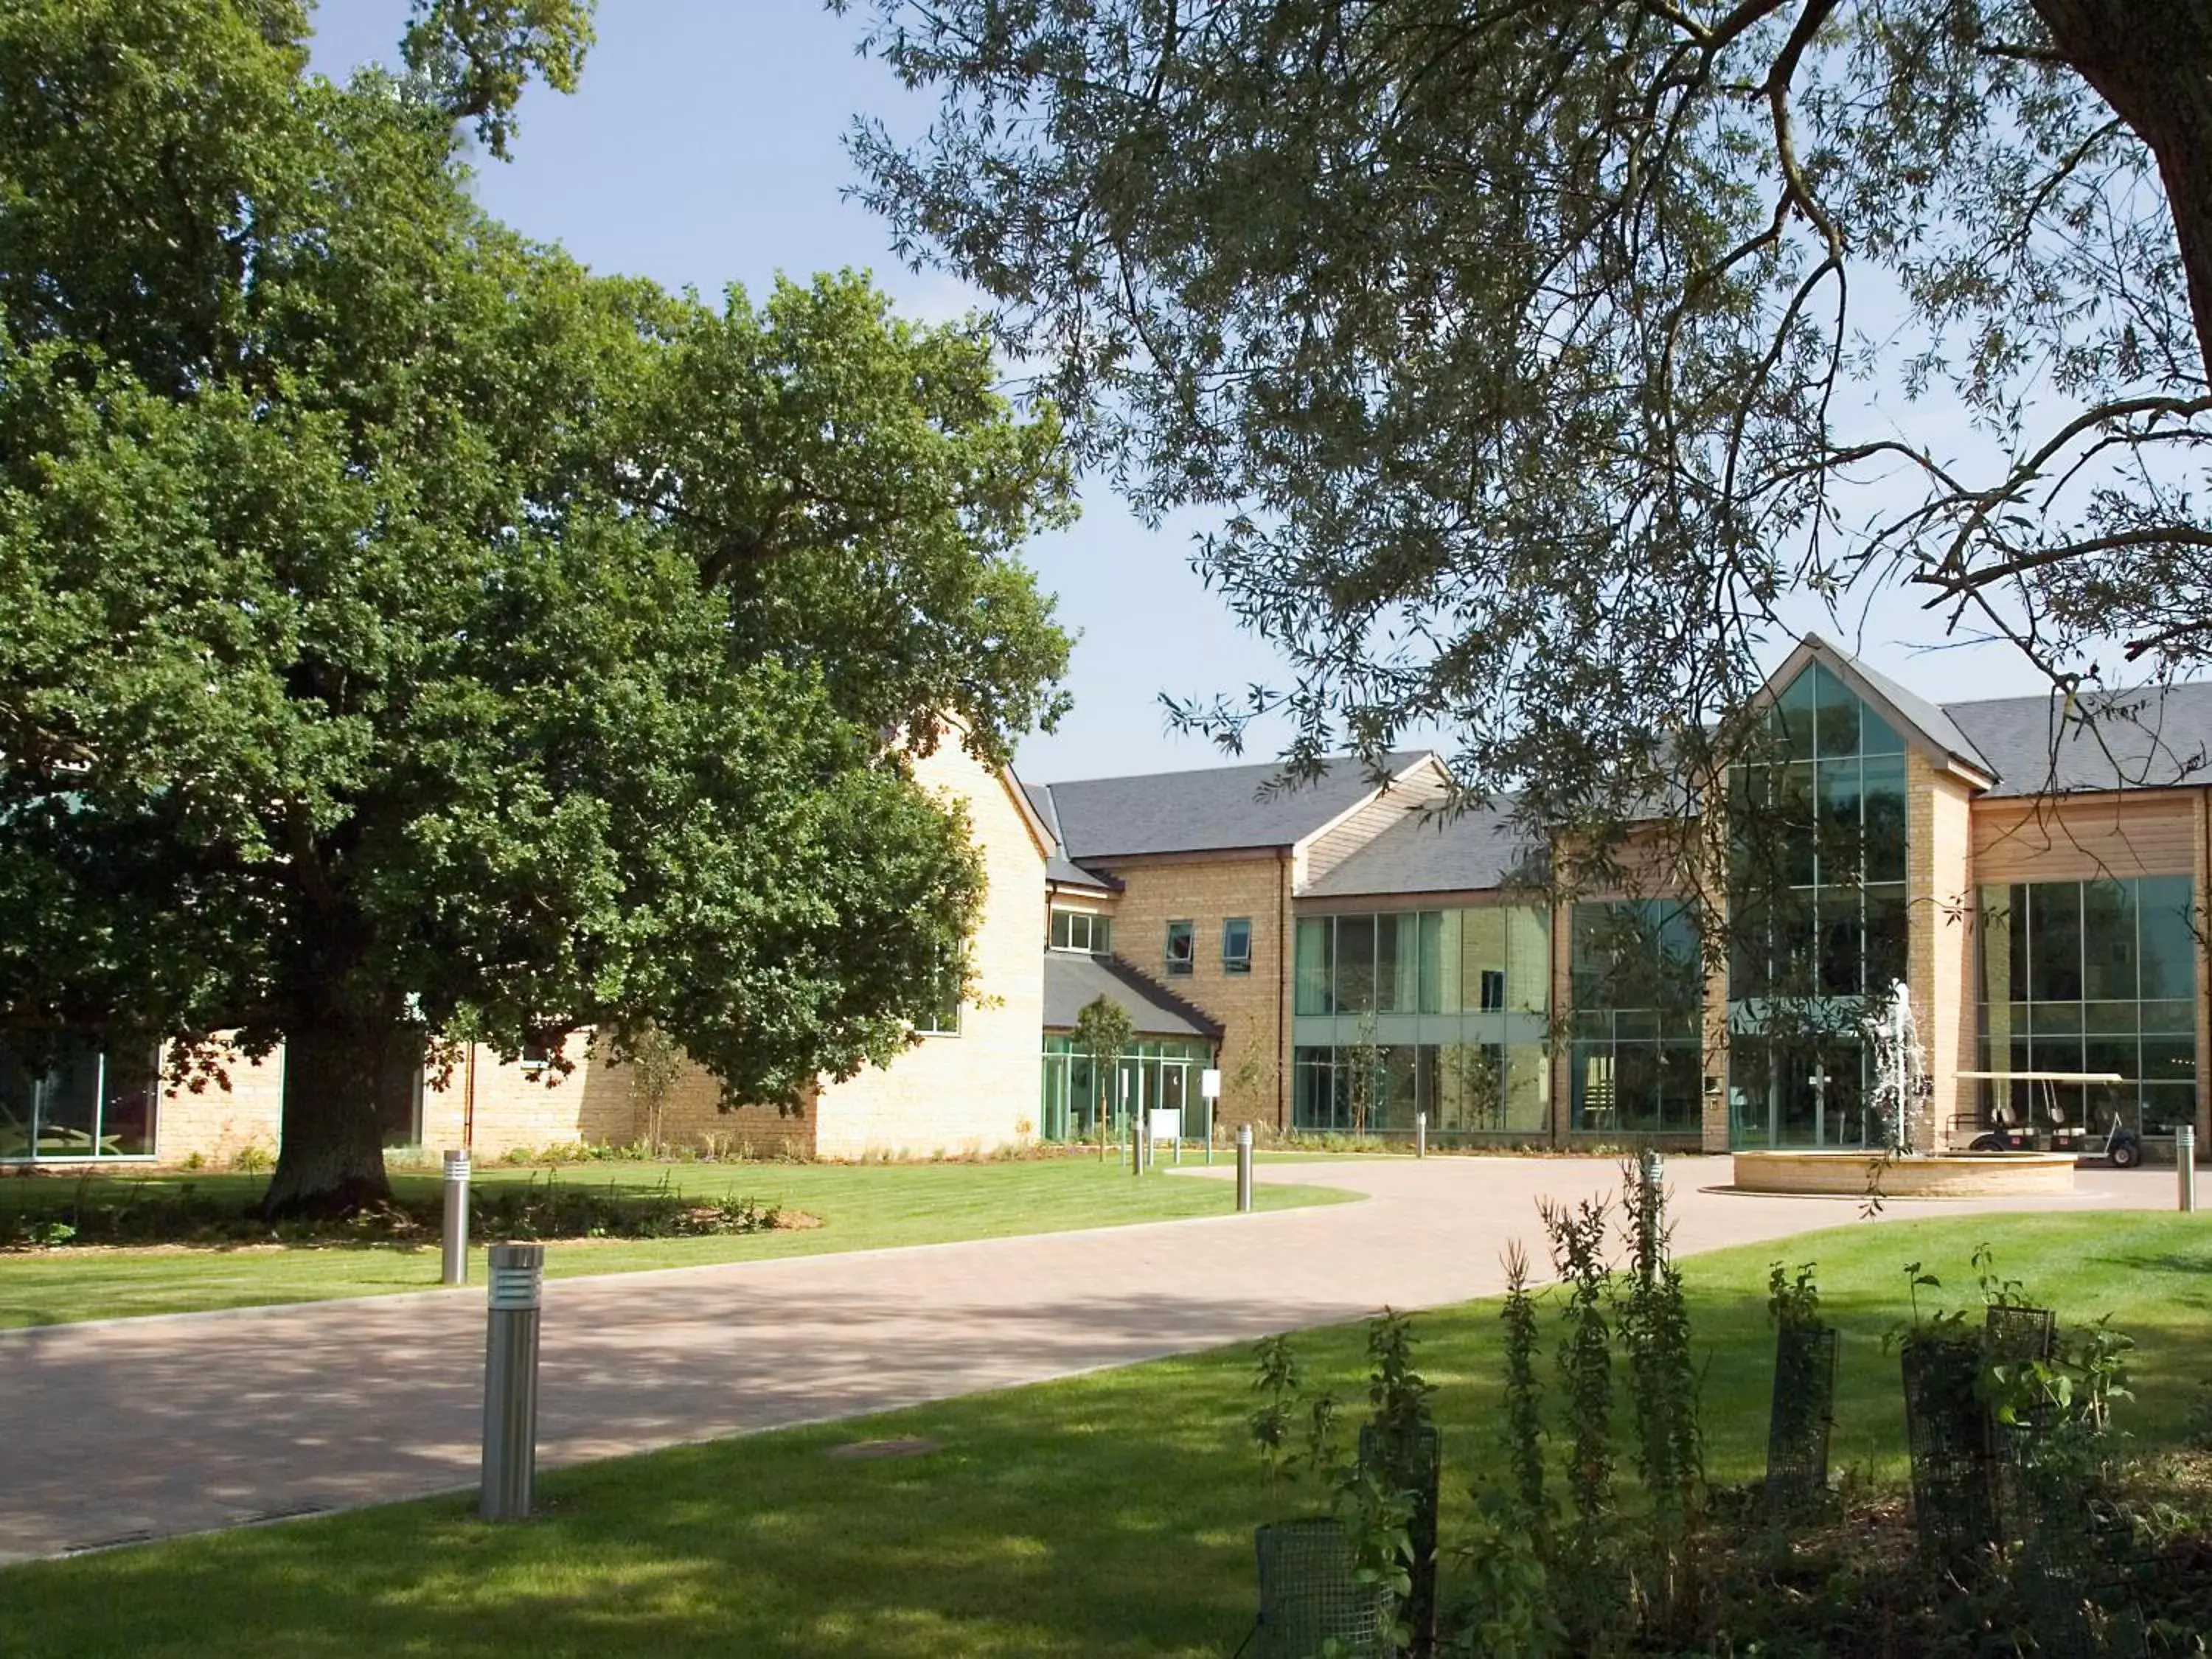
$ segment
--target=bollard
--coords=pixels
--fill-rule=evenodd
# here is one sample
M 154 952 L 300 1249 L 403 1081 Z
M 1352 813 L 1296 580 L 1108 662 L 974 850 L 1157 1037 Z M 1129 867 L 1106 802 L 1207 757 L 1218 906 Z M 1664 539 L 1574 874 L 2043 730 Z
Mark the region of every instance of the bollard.
M 1239 1126 L 1237 1131 L 1237 1208 L 1239 1212 L 1249 1212 L 1253 1207 L 1253 1130 L 1249 1124 Z
M 2196 1211 L 2195 1128 L 2193 1125 L 2176 1125 L 2175 1134 L 2178 1187 L 2178 1209 L 2185 1212 Z
M 506 1243 L 490 1249 L 480 1514 L 488 1520 L 526 1519 L 532 1500 L 544 1245 Z
M 465 1150 L 444 1152 L 444 1211 L 442 1285 L 462 1285 L 467 1281 L 468 1200 L 471 1165 L 470 1154 Z
M 1417 1159 L 1425 1159 L 1427 1113 L 1424 1110 L 1416 1112 L 1415 1127 L 1415 1152 Z

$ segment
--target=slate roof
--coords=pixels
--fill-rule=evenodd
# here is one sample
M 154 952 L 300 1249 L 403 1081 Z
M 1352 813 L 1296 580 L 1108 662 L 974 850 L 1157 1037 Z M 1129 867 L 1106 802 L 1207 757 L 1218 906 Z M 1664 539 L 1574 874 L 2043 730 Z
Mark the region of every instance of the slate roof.
M 1103 994 L 1121 1006 L 1130 1016 L 1138 1034 L 1152 1036 L 1219 1038 L 1223 1028 L 1202 1011 L 1117 958 L 1060 951 L 1044 952 L 1044 1030 L 1073 1030 L 1080 1009 Z
M 1299 897 L 1485 890 L 1510 885 L 1526 875 L 1532 856 L 1540 872 L 1542 849 L 1524 825 L 1514 823 L 1510 802 L 1449 817 L 1413 812 L 1300 890 Z
M 1023 784 L 1023 792 L 1046 826 L 1054 843 L 1047 859 L 1046 873 L 1047 882 L 1107 892 L 1115 890 L 1120 884 L 1081 868 L 1067 857 L 1048 785 Z
M 2085 694 L 2073 715 L 2062 720 L 2063 701 L 2054 695 L 1947 703 L 1944 712 L 1973 739 L 2000 781 L 1989 794 L 1998 797 L 2212 784 L 2212 682 L 2196 682 L 2145 690 Z
M 1261 793 L 1280 772 L 1275 762 L 1128 777 L 1075 781 L 1044 785 L 1066 854 L 1078 862 L 1113 856 L 1288 846 L 1354 807 L 1376 787 L 1356 763 L 1345 759 L 1317 781 Z M 1390 775 L 1397 777 L 1427 757 L 1428 750 L 1410 750 L 1386 757 Z

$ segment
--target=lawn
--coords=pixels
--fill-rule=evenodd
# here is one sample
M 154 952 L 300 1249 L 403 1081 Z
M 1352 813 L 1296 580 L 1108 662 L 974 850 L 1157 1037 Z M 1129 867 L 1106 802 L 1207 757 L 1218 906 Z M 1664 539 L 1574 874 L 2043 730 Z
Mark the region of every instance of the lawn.
M 1082 1229 L 1220 1213 L 1234 1206 L 1231 1184 L 1152 1175 L 1139 1182 L 1117 1165 L 1080 1158 L 1029 1161 L 844 1165 L 778 1163 L 570 1165 L 551 1171 L 479 1165 L 478 1184 L 537 1180 L 648 1190 L 665 1181 L 688 1195 L 744 1195 L 814 1218 L 819 1225 L 745 1235 L 659 1240 L 574 1240 L 548 1251 L 551 1276 L 592 1274 Z M 0 1328 L 380 1294 L 434 1286 L 441 1267 L 435 1241 L 427 1244 L 80 1249 L 0 1254 Z M 66 1216 L 79 1182 L 46 1177 L 0 1177 L 0 1212 Z M 92 1184 L 191 1185 L 242 1208 L 259 1196 L 266 1177 L 237 1175 L 94 1177 Z M 1255 1205 L 1267 1209 L 1347 1200 L 1356 1196 L 1337 1189 L 1257 1182 Z M 437 1174 L 395 1172 L 395 1186 L 434 1193 Z M 483 1250 L 474 1251 L 471 1282 L 483 1283 Z
M 460 1498 L 424 1502 L 0 1571 L 0 1652 L 27 1656 L 276 1655 L 342 1659 L 358 1654 L 842 1656 L 907 1659 L 953 1656 L 1227 1656 L 1245 1635 L 1254 1604 L 1250 1528 L 1266 1511 L 1243 1420 L 1251 1406 L 1247 1351 L 1237 1348 L 848 1423 L 700 1445 L 561 1473 L 542 1481 L 543 1519 L 501 1529 L 475 1522 Z M 1880 1334 L 1905 1311 L 1904 1262 L 1917 1259 L 1945 1279 L 1936 1303 L 1972 1302 L 1968 1255 L 1984 1238 L 1999 1241 L 1998 1268 L 2073 1321 L 2109 1310 L 2141 1341 L 2136 1400 L 2122 1419 L 2146 1449 L 2179 1439 L 2189 1422 L 2212 1320 L 2212 1218 L 2086 1214 L 1901 1222 L 1844 1229 L 1688 1263 L 1697 1345 L 1710 1358 L 1705 1413 L 1711 1475 L 1741 1481 L 1761 1468 L 1771 1346 L 1762 1307 L 1769 1260 L 1817 1261 L 1830 1315 L 1846 1329 L 1836 1456 L 1880 1478 L 1897 1474 L 1902 1455 L 1895 1359 L 1881 1353 Z M 1446 1437 L 1446 1538 L 1493 1445 L 1495 1303 L 1425 1316 L 1423 1354 Z M 1347 1394 L 1357 1392 L 1359 1331 L 1341 1328 L 1301 1339 L 1308 1361 Z M 941 1449 L 914 1458 L 846 1462 L 826 1455 L 842 1442 L 921 1436 Z

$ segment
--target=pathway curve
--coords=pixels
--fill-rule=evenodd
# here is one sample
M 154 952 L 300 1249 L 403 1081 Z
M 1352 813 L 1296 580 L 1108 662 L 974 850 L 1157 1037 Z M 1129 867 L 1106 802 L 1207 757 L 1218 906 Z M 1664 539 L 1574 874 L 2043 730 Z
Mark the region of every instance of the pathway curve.
M 545 1288 L 540 1465 L 553 1467 L 690 1441 L 863 1413 L 1081 1372 L 1363 1316 L 1381 1305 L 1431 1307 L 1502 1290 L 1499 1252 L 1512 1237 L 1534 1242 L 1538 1197 L 1570 1199 L 1617 1185 L 1617 1167 L 1600 1159 L 1452 1158 L 1263 1164 L 1261 1178 L 1342 1186 L 1367 1194 L 1367 1202 L 1078 1232 L 551 1281 Z M 481 1289 L 0 1332 L 0 1562 L 308 1511 L 403 1498 L 472 1484 L 478 1452 L 484 1311 Z M 1686 1253 L 1851 1222 L 1855 1200 L 1755 1198 L 1724 1193 L 1726 1158 L 1675 1158 L 1667 1166 L 1679 1249 Z M 2015 1207 L 2160 1207 L 2172 1203 L 2171 1174 L 2084 1171 L 2077 1197 Z M 1892 1214 L 1942 1214 L 1977 1206 L 1898 1203 Z M 1188 1175 L 1226 1178 L 1225 1164 Z

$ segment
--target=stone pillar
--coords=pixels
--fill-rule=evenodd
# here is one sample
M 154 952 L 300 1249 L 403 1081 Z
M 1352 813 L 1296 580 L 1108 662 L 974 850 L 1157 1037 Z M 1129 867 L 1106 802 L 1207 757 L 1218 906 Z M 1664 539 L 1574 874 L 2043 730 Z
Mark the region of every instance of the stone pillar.
M 1965 1106 L 1957 1073 L 1973 1068 L 1976 1029 L 1970 786 L 1917 751 L 1907 757 L 1908 860 L 1907 864 L 1908 988 L 1936 1092 L 1913 1130 L 1915 1146 L 1923 1152 L 1949 1145 L 1952 1126 Z

